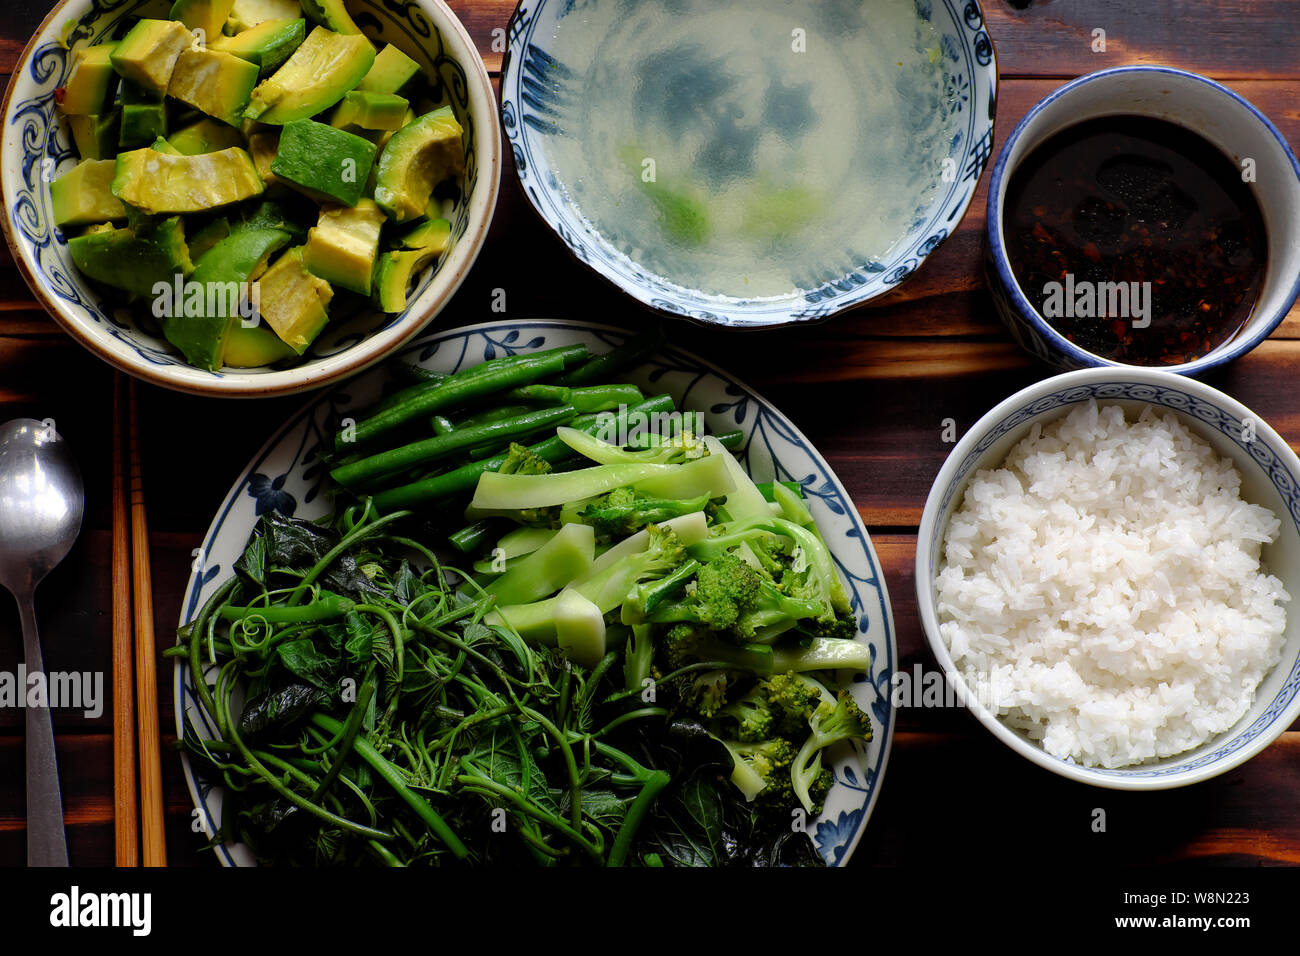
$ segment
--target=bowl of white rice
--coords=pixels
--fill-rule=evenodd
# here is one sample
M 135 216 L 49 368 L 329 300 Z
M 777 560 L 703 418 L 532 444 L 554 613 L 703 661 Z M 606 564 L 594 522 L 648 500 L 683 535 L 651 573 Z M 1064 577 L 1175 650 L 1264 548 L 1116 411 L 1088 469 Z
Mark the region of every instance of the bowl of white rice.
M 1097 368 L 1051 377 L 1008 398 L 983 417 L 957 444 L 934 483 L 922 517 L 916 563 L 918 605 L 927 640 L 958 697 L 997 737 L 1032 761 L 1074 780 L 1115 789 L 1161 789 L 1191 784 L 1227 771 L 1260 752 L 1300 716 L 1300 594 L 1300 462 L 1287 443 L 1245 406 L 1201 382 L 1157 370 Z

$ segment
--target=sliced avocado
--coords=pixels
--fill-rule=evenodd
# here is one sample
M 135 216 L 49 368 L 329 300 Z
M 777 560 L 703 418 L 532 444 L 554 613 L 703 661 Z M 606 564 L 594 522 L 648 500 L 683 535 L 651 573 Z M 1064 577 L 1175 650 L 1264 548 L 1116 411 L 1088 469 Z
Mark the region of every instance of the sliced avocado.
M 357 86 L 357 90 L 378 93 L 398 93 L 414 79 L 422 73 L 417 63 L 395 46 L 388 44 L 379 51 L 371 68 Z
M 166 136 L 168 127 L 164 96 L 126 81 L 122 83 L 121 108 L 121 118 L 118 144 L 120 149 L 125 150 L 146 146 L 161 136 Z
M 191 258 L 197 263 L 208 250 L 230 235 L 230 225 L 228 220 L 223 217 L 214 220 L 192 235 L 188 242 Z
M 235 0 L 226 25 L 226 32 L 233 35 L 246 31 L 268 20 L 303 18 L 303 10 L 297 0 Z
M 180 217 L 171 217 L 151 231 L 139 233 L 130 228 L 109 228 L 90 231 L 68 241 L 69 253 L 78 270 L 90 279 L 140 296 L 151 296 L 157 283 L 172 284 L 176 275 L 188 276 L 193 270 L 184 237 L 184 228 Z
M 315 22 L 338 33 L 348 35 L 361 35 L 362 31 L 353 20 L 345 8 L 343 0 L 300 0 L 304 13 Z
M 301 355 L 324 327 L 328 320 L 327 307 L 333 296 L 333 291 L 329 283 L 309 272 L 304 265 L 303 246 L 287 250 L 258 280 L 261 317 L 295 353 Z
M 127 204 L 149 214 L 195 212 L 219 207 L 261 194 L 265 188 L 248 153 L 237 146 L 213 152 L 191 156 L 163 154 L 149 148 L 118 154 L 116 175 L 112 185 L 114 194 Z
M 168 138 L 168 142 L 180 153 L 186 155 L 196 155 L 220 150 L 243 144 L 244 138 L 240 130 L 229 125 L 206 117 L 173 133 Z
M 241 123 L 243 112 L 258 81 L 259 71 L 256 65 L 233 55 L 207 48 L 184 50 L 177 59 L 168 89 L 168 95 L 234 127 Z
M 244 219 L 244 225 L 249 228 L 275 228 L 289 233 L 292 237 L 291 242 L 300 245 L 306 238 L 307 230 L 276 201 L 262 201 L 250 210 L 246 209 Z
M 183 155 L 179 150 L 172 146 L 168 140 L 162 137 L 158 137 L 150 146 L 149 148 L 168 155 L 176 156 Z
M 396 250 L 383 253 L 377 261 L 373 280 L 375 297 L 381 310 L 387 313 L 400 313 L 406 309 L 408 291 L 413 281 L 426 266 L 437 259 L 442 252 L 435 245 L 420 249 Z
M 451 223 L 443 217 L 423 222 L 411 228 L 398 239 L 398 246 L 407 249 L 432 249 L 439 254 L 445 250 L 450 240 Z
M 428 113 L 394 133 L 379 156 L 374 197 L 382 209 L 395 221 L 406 222 L 423 214 L 435 187 L 444 180 L 461 174 L 465 168 L 462 142 L 463 129 L 456 119 L 450 105 Z
M 67 116 L 103 114 L 110 107 L 118 78 L 110 58 L 117 45 L 111 43 L 80 47 L 74 55 L 73 67 L 61 93 L 56 90 L 55 99 L 58 109 Z
M 110 159 L 115 157 L 119 147 L 119 139 L 121 114 L 118 109 L 107 113 L 98 115 L 76 115 L 68 117 L 68 122 L 78 154 L 84 159 Z
M 278 127 L 269 127 L 249 135 L 249 151 L 259 175 L 268 186 L 279 182 L 272 171 L 271 166 L 277 153 L 281 132 Z
M 253 93 L 244 117 L 265 123 L 279 125 L 315 115 L 334 105 L 363 78 L 375 59 L 375 49 L 364 36 L 339 34 L 318 26 L 275 73 L 260 83 Z
M 271 328 L 265 325 L 245 326 L 241 323 L 234 323 L 226 339 L 222 358 L 224 365 L 235 368 L 254 368 L 269 365 L 295 357 L 297 353 L 280 339 Z
M 240 226 L 228 236 L 212 245 L 197 261 L 185 289 L 183 307 L 173 307 L 169 314 L 162 317 L 164 334 L 185 356 L 190 363 L 210 371 L 220 368 L 228 336 L 240 317 L 240 307 L 246 300 L 256 305 L 262 293 L 247 286 L 254 274 L 274 252 L 289 243 L 289 234 L 281 230 Z
M 358 136 L 315 121 L 302 119 L 284 125 L 275 159 L 271 162 L 271 169 L 277 178 L 290 183 L 316 197 L 324 197 L 354 207 L 363 194 L 376 152 L 374 144 Z
M 335 108 L 329 119 L 330 126 L 347 130 L 354 126 L 366 130 L 398 130 L 403 126 L 407 115 L 410 111 L 408 101 L 404 98 L 395 94 L 349 91 Z
M 251 28 L 232 36 L 222 36 L 215 39 L 209 44 L 210 48 L 237 56 L 257 65 L 262 76 L 267 75 L 280 66 L 303 42 L 306 36 L 305 19 L 268 19 Z
M 361 199 L 355 207 L 330 207 L 322 210 L 317 225 L 310 230 L 304 250 L 304 262 L 309 271 L 332 284 L 365 295 L 369 295 L 375 261 L 378 254 L 381 229 L 386 220 L 385 215 L 371 199 Z
M 50 184 L 50 193 L 54 221 L 59 227 L 80 226 L 126 219 L 126 210 L 119 199 L 110 192 L 116 164 L 114 160 L 86 159 Z
M 175 63 L 182 50 L 192 47 L 195 38 L 183 24 L 173 20 L 140 19 L 110 54 L 112 66 L 120 76 L 155 94 L 162 95 L 166 93 Z
M 175 0 L 170 12 L 170 19 L 181 21 L 190 30 L 203 30 L 203 42 L 208 43 L 220 35 L 226 21 L 234 6 L 235 0 Z

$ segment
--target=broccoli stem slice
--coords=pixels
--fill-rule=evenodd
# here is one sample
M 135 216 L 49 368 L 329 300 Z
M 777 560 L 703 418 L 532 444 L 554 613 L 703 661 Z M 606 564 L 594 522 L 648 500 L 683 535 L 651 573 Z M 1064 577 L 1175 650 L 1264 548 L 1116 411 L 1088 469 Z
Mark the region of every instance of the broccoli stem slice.
M 870 645 L 863 641 L 841 638 L 812 638 L 807 647 L 772 648 L 773 664 L 775 673 L 802 672 L 821 670 L 848 670 L 869 672 L 872 661 L 872 653 Z

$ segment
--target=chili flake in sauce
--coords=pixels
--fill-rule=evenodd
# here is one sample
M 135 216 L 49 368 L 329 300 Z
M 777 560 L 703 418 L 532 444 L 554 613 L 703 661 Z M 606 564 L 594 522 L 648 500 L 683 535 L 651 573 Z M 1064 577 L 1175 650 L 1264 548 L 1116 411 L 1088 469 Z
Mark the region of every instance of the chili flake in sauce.
M 1065 338 L 1093 354 L 1126 364 L 1160 366 L 1187 363 L 1204 355 L 1235 335 L 1249 317 L 1263 280 L 1267 256 L 1266 233 L 1261 211 L 1239 167 L 1210 142 L 1178 125 L 1148 117 L 1114 116 L 1084 122 L 1062 131 L 1035 149 L 1012 175 L 1005 206 L 1004 237 L 1013 273 L 1026 297 Z M 1121 314 L 1109 312 L 1101 283 L 1123 283 L 1135 293 L 1128 309 L 1122 307 L 1127 296 L 1108 298 Z M 1134 312 L 1140 288 L 1149 290 L 1148 314 L 1139 318 Z M 1062 291 L 1079 296 L 1077 310 L 1073 299 L 1061 310 Z

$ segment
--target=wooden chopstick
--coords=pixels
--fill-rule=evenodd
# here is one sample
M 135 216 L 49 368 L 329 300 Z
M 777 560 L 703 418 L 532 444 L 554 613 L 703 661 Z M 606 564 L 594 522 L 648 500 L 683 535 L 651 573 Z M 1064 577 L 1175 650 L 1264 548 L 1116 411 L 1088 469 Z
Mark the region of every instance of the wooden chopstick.
M 126 385 L 121 372 L 114 372 L 113 398 L 112 581 L 113 603 L 112 674 L 113 685 L 115 862 L 118 867 L 136 867 L 139 863 L 137 782 L 134 699 L 135 688 L 133 659 L 129 519 L 129 508 L 125 466 L 127 431 Z
M 166 857 L 161 769 L 161 754 L 148 530 L 143 489 L 136 393 L 136 383 L 133 378 L 129 384 L 129 445 L 134 615 L 138 742 L 139 750 L 142 864 L 147 867 L 166 866 Z

